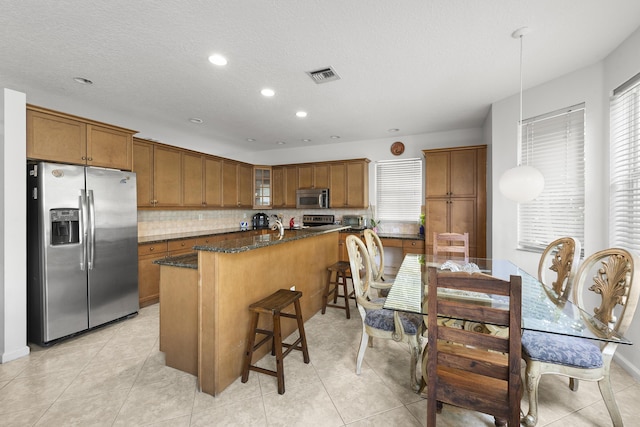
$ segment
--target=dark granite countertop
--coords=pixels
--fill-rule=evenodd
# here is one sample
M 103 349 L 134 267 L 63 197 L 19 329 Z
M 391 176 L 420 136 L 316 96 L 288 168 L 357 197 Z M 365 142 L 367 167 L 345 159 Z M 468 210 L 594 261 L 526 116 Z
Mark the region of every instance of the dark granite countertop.
M 202 245 L 194 246 L 194 250 L 228 253 L 238 253 L 269 246 L 293 241 L 328 233 L 341 231 L 349 227 L 338 225 L 326 225 L 328 226 L 313 227 L 301 229 L 285 230 L 285 234 L 281 240 L 277 232 L 273 231 L 268 234 L 253 236 L 249 236 L 217 242 L 210 245 Z M 198 254 L 195 252 L 187 254 L 167 257 L 153 261 L 155 264 L 196 269 L 198 268 Z
M 185 268 L 198 269 L 198 253 L 196 252 L 191 253 L 163 258 L 158 260 L 153 261 L 153 263 L 163 265 L 177 267 Z
M 233 228 L 195 231 L 178 233 L 157 235 L 153 235 L 141 237 L 138 238 L 138 243 L 153 243 L 166 242 L 166 241 L 182 239 L 197 237 L 215 235 L 221 235 L 235 233 L 244 233 L 253 230 L 242 230 L 238 227 Z
M 389 238 L 405 240 L 424 240 L 424 235 L 414 234 L 387 233 L 377 233 L 380 238 Z M 353 229 L 350 228 L 345 230 L 341 231 L 341 233 L 357 233 L 361 234 L 365 231 L 361 230 Z
M 424 240 L 425 236 L 424 235 L 414 234 L 407 234 L 387 233 L 378 233 L 379 238 L 389 238 L 405 240 Z
M 292 241 L 315 236 L 322 234 L 340 231 L 348 228 L 347 226 L 337 225 L 325 225 L 327 226 L 312 227 L 300 229 L 286 230 L 282 238 L 279 237 L 277 231 L 273 231 L 268 234 L 255 236 L 251 236 L 223 241 L 208 245 L 200 245 L 193 248 L 197 250 L 228 253 L 237 253 Z

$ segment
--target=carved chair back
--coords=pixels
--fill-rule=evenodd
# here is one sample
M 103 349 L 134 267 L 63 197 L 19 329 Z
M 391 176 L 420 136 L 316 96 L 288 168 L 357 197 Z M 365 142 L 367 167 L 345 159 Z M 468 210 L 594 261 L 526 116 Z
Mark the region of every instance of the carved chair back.
M 539 260 L 538 273 L 538 280 L 548 287 L 553 289 L 560 299 L 567 300 L 571 292 L 572 285 L 579 266 L 579 262 L 581 251 L 581 246 L 580 241 L 571 237 L 562 237 L 553 241 L 546 247 Z

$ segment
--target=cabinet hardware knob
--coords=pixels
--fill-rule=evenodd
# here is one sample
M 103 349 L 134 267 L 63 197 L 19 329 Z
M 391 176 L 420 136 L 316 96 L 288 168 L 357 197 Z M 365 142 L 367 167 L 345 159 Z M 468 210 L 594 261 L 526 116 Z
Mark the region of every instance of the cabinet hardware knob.
M 150 247 L 149 250 L 152 251 L 154 250 L 154 247 Z
M 90 161 L 93 161 L 93 158 L 91 157 L 87 159 Z
M 82 156 L 81 159 L 83 160 L 87 160 L 85 156 Z

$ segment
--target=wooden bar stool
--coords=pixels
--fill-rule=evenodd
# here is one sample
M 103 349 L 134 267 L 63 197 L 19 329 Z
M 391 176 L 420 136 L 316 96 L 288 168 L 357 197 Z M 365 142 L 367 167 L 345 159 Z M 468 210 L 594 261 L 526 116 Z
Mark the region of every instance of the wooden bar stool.
M 349 262 L 343 261 L 339 261 L 328 267 L 328 273 L 326 285 L 323 298 L 322 314 L 325 314 L 326 307 L 333 307 L 345 309 L 346 313 L 346 318 L 350 319 L 349 299 L 350 295 L 348 291 L 347 279 L 351 279 L 350 266 Z M 337 305 L 337 297 L 344 298 L 344 306 Z M 329 299 L 333 294 L 333 304 L 329 304 Z M 342 286 L 342 294 L 338 291 Z M 334 272 L 335 274 L 335 280 L 333 280 Z
M 246 350 L 241 381 L 245 384 L 248 380 L 249 370 L 255 371 L 277 377 L 279 395 L 285 393 L 284 379 L 283 360 L 293 349 L 303 352 L 304 363 L 308 364 L 310 362 L 299 299 L 301 298 L 303 292 L 280 289 L 271 295 L 249 306 L 249 310 L 253 313 L 250 334 Z M 272 342 L 272 350 L 271 354 L 276 356 L 276 371 L 265 369 L 251 364 L 253 353 L 261 346 L 270 341 Z M 282 342 L 280 317 L 296 318 L 299 333 L 299 337 L 292 345 Z M 266 330 L 257 328 L 260 313 L 271 314 L 273 318 L 273 331 Z M 281 311 L 293 303 L 295 308 L 295 314 L 285 313 Z M 261 341 L 255 344 L 256 334 L 266 335 Z M 283 353 L 282 346 L 288 349 Z

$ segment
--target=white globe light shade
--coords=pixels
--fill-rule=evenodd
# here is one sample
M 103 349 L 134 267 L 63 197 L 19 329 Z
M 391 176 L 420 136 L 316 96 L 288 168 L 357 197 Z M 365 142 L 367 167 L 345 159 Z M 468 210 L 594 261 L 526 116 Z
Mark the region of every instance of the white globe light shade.
M 499 181 L 499 188 L 501 192 L 506 198 L 519 203 L 531 201 L 538 197 L 544 188 L 544 177 L 540 171 L 531 166 L 526 165 L 522 165 L 510 169 L 503 173 Z

